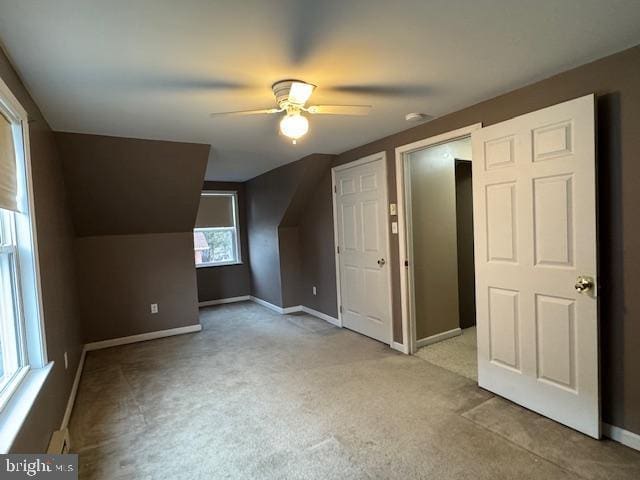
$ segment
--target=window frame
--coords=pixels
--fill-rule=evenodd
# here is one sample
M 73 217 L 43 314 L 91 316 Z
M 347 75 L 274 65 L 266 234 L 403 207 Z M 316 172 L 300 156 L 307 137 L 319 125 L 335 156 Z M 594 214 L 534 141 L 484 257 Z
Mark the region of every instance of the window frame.
M 12 127 L 17 169 L 18 196 L 17 200 L 19 212 L 10 213 L 15 247 L 11 247 L 14 256 L 16 293 L 19 305 L 23 347 L 23 365 L 6 384 L 0 394 L 0 453 L 6 453 L 10 448 L 18 432 L 52 369 L 53 363 L 48 361 L 42 294 L 40 268 L 34 207 L 33 184 L 30 151 L 29 117 L 26 111 L 4 81 L 0 77 L 0 111 L 11 123 Z
M 232 230 L 235 234 L 234 248 L 235 254 L 235 259 L 230 261 L 220 262 L 210 262 L 198 264 L 195 265 L 197 269 L 202 268 L 218 267 L 234 265 L 239 265 L 243 263 L 242 256 L 240 233 L 238 199 L 238 191 L 212 190 L 203 190 L 200 195 L 200 197 L 213 196 L 228 196 L 232 197 L 232 204 L 234 227 L 205 227 L 195 228 L 194 226 L 193 232 L 202 231 L 219 230 L 217 231 L 227 231 Z

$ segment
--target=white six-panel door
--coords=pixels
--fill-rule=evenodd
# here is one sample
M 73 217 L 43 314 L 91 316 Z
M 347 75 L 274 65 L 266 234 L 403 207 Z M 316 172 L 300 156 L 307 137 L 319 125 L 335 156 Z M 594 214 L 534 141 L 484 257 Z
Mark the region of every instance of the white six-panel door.
M 600 437 L 598 357 L 598 326 L 596 288 L 596 211 L 594 97 L 589 95 L 478 130 L 472 134 L 473 152 L 473 189 L 477 299 L 478 377 L 479 385 L 524 406 L 594 437 Z
M 337 245 L 339 249 L 338 262 L 342 326 L 386 343 L 391 343 L 390 293 L 389 260 L 387 213 L 387 182 L 384 153 L 366 158 L 352 166 L 337 167 L 334 171 L 334 185 Z

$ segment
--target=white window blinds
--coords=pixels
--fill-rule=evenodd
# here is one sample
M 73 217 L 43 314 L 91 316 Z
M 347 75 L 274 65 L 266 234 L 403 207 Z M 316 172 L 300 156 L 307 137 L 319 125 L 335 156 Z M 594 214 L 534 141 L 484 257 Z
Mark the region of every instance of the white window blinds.
M 195 228 L 228 227 L 235 227 L 234 208 L 233 200 L 234 198 L 232 194 L 203 194 L 201 197 L 196 222 Z
M 12 127 L 11 122 L 0 112 L 0 208 L 14 211 L 18 211 L 17 198 L 17 182 L 16 161 Z

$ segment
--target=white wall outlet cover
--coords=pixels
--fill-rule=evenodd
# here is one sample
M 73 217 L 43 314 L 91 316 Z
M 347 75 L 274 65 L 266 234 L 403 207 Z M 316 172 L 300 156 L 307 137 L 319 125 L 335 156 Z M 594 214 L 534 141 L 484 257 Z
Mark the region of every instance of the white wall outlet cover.
M 390 203 L 390 215 L 397 215 L 397 204 L 395 203 Z
M 392 222 L 391 227 L 392 225 L 392 233 L 394 234 L 398 234 L 398 223 L 396 222 Z
M 317 290 L 315 285 L 314 287 L 313 285 L 312 290 L 314 296 L 317 295 Z
M 158 313 L 158 304 L 154 304 L 156 303 L 150 305 L 150 309 L 152 314 Z

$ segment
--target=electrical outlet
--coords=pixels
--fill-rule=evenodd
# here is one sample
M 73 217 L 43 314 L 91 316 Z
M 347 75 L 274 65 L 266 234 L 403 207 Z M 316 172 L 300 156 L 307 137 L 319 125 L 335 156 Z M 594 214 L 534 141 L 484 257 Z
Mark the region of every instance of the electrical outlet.
M 397 204 L 395 203 L 390 203 L 390 215 L 394 216 L 397 215 Z
M 157 314 L 158 312 L 158 304 L 154 303 L 150 305 L 150 308 L 151 314 Z
M 65 370 L 69 369 L 68 368 L 68 353 L 66 352 L 64 352 L 64 362 Z
M 312 292 L 315 297 L 317 295 L 317 291 L 316 286 L 313 286 L 312 288 Z

